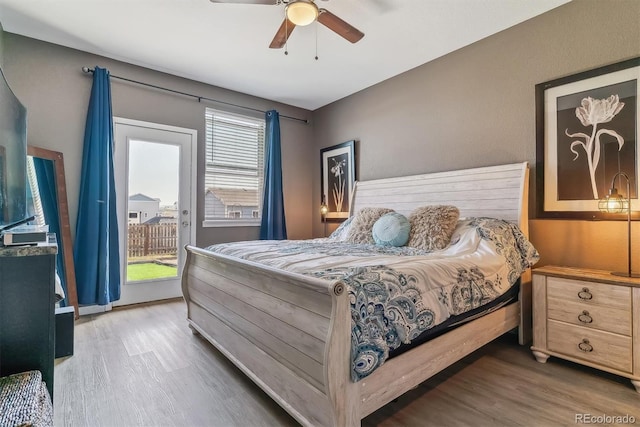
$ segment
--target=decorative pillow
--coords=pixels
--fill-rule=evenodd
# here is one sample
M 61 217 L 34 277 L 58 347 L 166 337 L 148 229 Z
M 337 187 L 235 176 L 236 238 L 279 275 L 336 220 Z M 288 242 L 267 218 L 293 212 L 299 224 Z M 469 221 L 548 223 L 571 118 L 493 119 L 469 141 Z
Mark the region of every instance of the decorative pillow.
M 376 244 L 380 246 L 389 246 L 400 247 L 405 245 L 409 241 L 410 227 L 409 220 L 403 215 L 396 212 L 391 212 L 380 217 L 374 224 L 372 231 L 373 238 Z
M 346 241 L 350 243 L 367 244 L 375 244 L 372 233 L 372 230 L 375 223 L 382 215 L 394 211 L 386 208 L 380 208 L 366 207 L 360 209 L 354 216 Z
M 443 249 L 449 244 L 452 235 L 456 227 L 459 216 L 459 211 L 457 207 L 448 205 L 436 205 L 432 206 L 424 206 L 416 209 L 410 214 L 409 219 L 411 229 L 409 241 L 407 246 L 431 252 L 431 251 Z
M 340 225 L 337 229 L 333 231 L 329 237 L 329 239 L 340 242 L 346 241 L 350 228 L 352 222 L 354 217 L 352 216 L 346 220 L 340 224 Z

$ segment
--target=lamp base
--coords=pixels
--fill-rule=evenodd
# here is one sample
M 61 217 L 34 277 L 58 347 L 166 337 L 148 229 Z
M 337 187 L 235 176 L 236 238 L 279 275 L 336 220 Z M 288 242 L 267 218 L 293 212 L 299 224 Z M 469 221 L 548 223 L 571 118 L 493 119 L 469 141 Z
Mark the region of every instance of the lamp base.
M 636 273 L 632 272 L 631 273 L 627 272 L 613 272 L 610 274 L 623 277 L 640 278 L 640 273 Z

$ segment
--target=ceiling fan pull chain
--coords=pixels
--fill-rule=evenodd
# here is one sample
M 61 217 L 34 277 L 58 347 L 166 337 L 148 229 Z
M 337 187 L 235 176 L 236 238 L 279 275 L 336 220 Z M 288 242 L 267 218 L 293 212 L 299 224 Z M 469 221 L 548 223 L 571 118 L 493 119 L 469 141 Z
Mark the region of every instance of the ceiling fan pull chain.
M 317 62 L 318 58 L 318 23 L 316 19 L 315 24 L 315 59 Z
M 288 33 L 288 20 L 286 16 L 286 10 L 285 13 L 285 35 L 289 34 Z M 288 42 L 288 36 L 285 40 L 285 49 L 284 54 L 287 55 L 288 55 L 288 45 L 287 40 Z
M 286 13 L 286 9 L 284 9 L 285 35 L 286 36 L 285 43 L 285 49 L 284 54 L 287 55 L 288 55 L 288 34 L 289 36 L 288 27 L 288 19 Z

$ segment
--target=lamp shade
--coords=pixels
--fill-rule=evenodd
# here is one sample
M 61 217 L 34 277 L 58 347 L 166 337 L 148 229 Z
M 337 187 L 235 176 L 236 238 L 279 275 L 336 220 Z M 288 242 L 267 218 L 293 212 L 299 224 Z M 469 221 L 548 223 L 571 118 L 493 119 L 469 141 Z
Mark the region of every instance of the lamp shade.
M 611 188 L 609 194 L 598 202 L 598 207 L 600 211 L 610 213 L 619 213 L 626 212 L 629 208 L 629 199 L 626 198 L 619 194 L 616 188 Z
M 327 215 L 328 211 L 328 206 L 326 202 L 326 195 L 322 195 L 322 200 L 320 208 L 320 212 L 323 217 L 324 217 Z
M 287 5 L 286 12 L 287 19 L 297 26 L 305 26 L 310 24 L 315 21 L 318 15 L 318 8 L 313 2 L 304 0 L 298 0 Z

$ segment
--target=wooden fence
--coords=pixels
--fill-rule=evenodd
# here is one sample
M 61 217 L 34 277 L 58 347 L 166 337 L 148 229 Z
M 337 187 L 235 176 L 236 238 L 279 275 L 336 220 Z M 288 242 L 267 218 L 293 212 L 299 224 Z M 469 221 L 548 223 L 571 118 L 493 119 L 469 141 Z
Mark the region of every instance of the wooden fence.
M 128 226 L 128 258 L 140 257 L 158 255 L 177 255 L 177 224 L 172 224 L 137 224 Z

